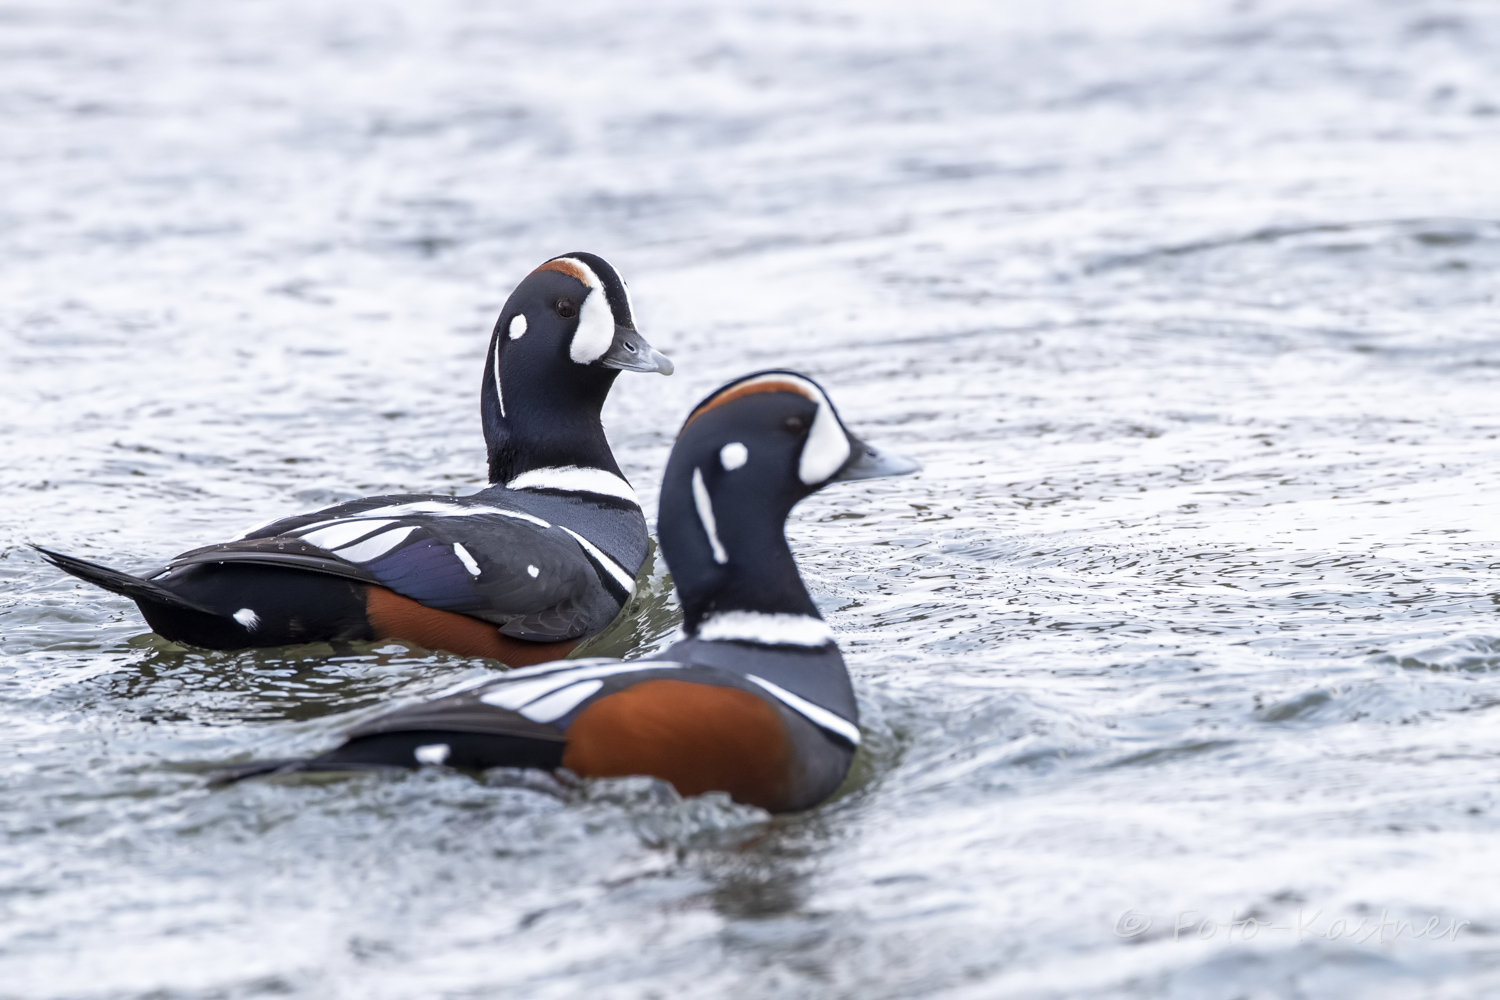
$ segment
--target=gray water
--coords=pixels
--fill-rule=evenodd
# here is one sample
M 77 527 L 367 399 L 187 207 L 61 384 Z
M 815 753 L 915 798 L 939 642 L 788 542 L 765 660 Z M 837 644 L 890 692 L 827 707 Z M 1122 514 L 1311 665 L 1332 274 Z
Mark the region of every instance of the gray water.
M 1500 672 L 1496 271 L 1500 257 L 1500 7 L 1477 0 L 1115 0 L 544 4 L 21 0 L 0 7 L 0 480 L 0 997 L 179 1000 L 548 997 L 1469 998 L 1500 994 Z M 484 481 L 476 398 L 489 326 L 513 283 L 545 257 L 579 248 L 604 254 L 630 279 L 643 331 L 679 364 L 675 377 L 623 375 L 605 413 L 617 456 L 650 505 L 674 430 L 692 402 L 723 379 L 762 366 L 796 366 L 823 380 L 857 432 L 925 463 L 920 477 L 830 490 L 802 505 L 788 529 L 804 573 L 844 646 L 861 700 L 867 746 L 842 797 L 807 815 L 776 819 L 713 796 L 685 801 L 645 779 L 572 786 L 541 775 L 428 773 L 204 787 L 212 764 L 328 748 L 350 724 L 492 668 L 391 643 L 220 654 L 183 649 L 149 635 L 132 603 L 61 577 L 25 547 L 29 540 L 136 570 L 277 516 L 373 492 L 469 492 Z M 627 656 L 662 647 L 675 625 L 660 566 L 644 584 L 640 619 L 595 646 Z

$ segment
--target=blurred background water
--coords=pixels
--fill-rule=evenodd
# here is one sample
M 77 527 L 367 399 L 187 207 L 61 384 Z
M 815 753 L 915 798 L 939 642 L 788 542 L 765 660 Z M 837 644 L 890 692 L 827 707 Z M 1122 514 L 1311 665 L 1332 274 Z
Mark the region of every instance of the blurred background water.
M 1058 0 L 1054 2 L 570 3 L 14 0 L 0 8 L 0 480 L 0 995 L 4 1000 L 545 997 L 1470 998 L 1500 992 L 1498 519 L 1500 8 L 1480 0 Z M 578 248 L 604 254 L 630 279 L 643 330 L 679 364 L 674 378 L 623 375 L 605 414 L 617 455 L 649 505 L 677 423 L 720 380 L 761 366 L 795 366 L 823 379 L 858 432 L 925 463 L 921 477 L 828 491 L 803 505 L 788 529 L 805 575 L 843 643 L 861 698 L 867 745 L 847 794 L 811 814 L 774 820 L 714 797 L 683 802 L 647 780 L 571 787 L 541 775 L 432 773 L 204 788 L 207 764 L 325 748 L 353 721 L 489 669 L 395 644 L 208 655 L 150 638 L 133 605 L 42 566 L 28 540 L 133 569 L 268 519 L 371 492 L 472 490 L 484 482 L 476 397 L 489 326 L 512 285 L 541 259 Z M 660 647 L 673 626 L 659 566 L 642 598 L 649 619 L 600 645 L 625 655 Z

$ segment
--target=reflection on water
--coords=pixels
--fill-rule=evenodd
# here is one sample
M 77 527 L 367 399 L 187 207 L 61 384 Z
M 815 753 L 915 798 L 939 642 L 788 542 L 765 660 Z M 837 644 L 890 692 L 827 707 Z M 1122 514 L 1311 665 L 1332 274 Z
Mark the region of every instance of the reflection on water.
M 546 11 L 456 2 L 137 6 L 65 0 L 15 5 L 3 15 L 0 338 L 9 391 L 0 394 L 0 745 L 0 996 L 21 998 L 800 997 L 1477 997 L 1497 992 L 1495 879 L 1500 633 L 1496 613 L 1500 225 L 1494 211 L 1500 12 L 1454 0 L 1005 5 L 580 3 Z M 278 516 L 379 492 L 468 492 L 484 484 L 476 395 L 490 326 L 507 290 L 538 259 L 581 247 L 607 255 L 630 279 L 643 330 L 680 364 L 671 380 L 622 375 L 605 415 L 617 456 L 649 506 L 678 421 L 718 381 L 761 366 L 796 366 L 827 382 L 855 432 L 924 462 L 919 477 L 831 488 L 801 506 L 787 532 L 856 675 L 865 741 L 841 794 L 811 815 L 782 818 L 639 779 L 591 783 L 526 772 L 291 777 L 209 790 L 201 772 L 226 762 L 318 752 L 369 714 L 482 675 L 495 665 L 385 642 L 209 654 L 146 636 L 133 604 L 61 578 L 24 545 L 31 540 L 135 570 Z M 677 614 L 664 564 L 648 560 L 630 611 L 579 655 L 637 655 L 670 642 Z M 1452 938 L 1415 935 L 1430 917 L 1468 923 Z M 1387 919 L 1400 934 L 1348 932 Z

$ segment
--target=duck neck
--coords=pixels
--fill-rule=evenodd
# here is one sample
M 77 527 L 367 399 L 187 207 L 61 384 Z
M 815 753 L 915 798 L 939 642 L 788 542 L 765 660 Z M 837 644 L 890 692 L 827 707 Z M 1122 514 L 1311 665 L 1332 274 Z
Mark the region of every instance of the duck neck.
M 695 498 L 691 468 L 669 467 L 659 510 L 658 533 L 662 552 L 672 573 L 684 616 L 684 632 L 696 636 L 706 623 L 738 614 L 786 616 L 817 620 L 822 619 L 806 588 L 785 537 L 784 526 L 792 504 L 776 505 L 763 496 L 721 496 L 708 501 L 705 492 Z M 705 504 L 711 513 L 704 517 Z
M 536 469 L 571 466 L 600 469 L 619 477 L 621 473 L 602 428 L 601 410 L 618 371 L 576 364 L 566 360 L 548 372 L 535 364 L 509 360 L 501 337 L 492 340 L 482 388 L 481 405 L 490 483 L 503 484 Z

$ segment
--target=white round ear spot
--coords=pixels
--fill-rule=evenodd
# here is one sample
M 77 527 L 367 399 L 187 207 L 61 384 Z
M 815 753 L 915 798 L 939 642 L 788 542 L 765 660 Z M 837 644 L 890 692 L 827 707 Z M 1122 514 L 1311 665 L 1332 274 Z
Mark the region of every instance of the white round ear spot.
M 851 452 L 849 438 L 825 393 L 812 381 L 793 372 L 773 371 L 734 383 L 725 388 L 739 393 L 763 383 L 770 390 L 788 390 L 802 395 L 817 406 L 813 424 L 803 445 L 798 472 L 802 482 L 810 486 L 823 483 L 833 476 L 849 459 Z M 702 405 L 710 406 L 711 400 Z
M 518 340 L 528 331 L 528 322 L 524 313 L 519 313 L 513 317 L 508 326 L 508 333 L 511 340 Z
M 741 442 L 732 442 L 724 446 L 720 451 L 720 459 L 722 467 L 727 471 L 733 471 L 743 466 L 748 460 L 748 448 Z
M 804 445 L 799 465 L 799 477 L 804 484 L 811 485 L 823 482 L 833 476 L 849 458 L 851 450 L 848 437 L 826 398 L 820 400 L 813 424 Z

